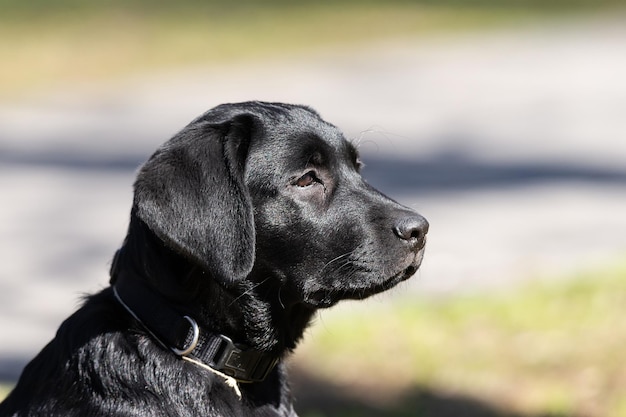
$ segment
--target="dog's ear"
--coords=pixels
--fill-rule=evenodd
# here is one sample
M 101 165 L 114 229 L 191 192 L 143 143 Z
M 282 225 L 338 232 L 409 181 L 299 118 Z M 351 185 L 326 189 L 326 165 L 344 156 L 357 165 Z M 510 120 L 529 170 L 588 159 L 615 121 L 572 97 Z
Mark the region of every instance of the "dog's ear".
M 246 277 L 252 269 L 255 255 L 255 236 L 253 212 L 250 196 L 244 181 L 245 163 L 251 140 L 261 129 L 259 120 L 253 115 L 241 114 L 224 121 L 213 123 L 205 118 L 197 119 L 157 150 L 141 168 L 135 183 L 134 212 L 168 246 L 199 264 L 225 285 L 230 285 Z

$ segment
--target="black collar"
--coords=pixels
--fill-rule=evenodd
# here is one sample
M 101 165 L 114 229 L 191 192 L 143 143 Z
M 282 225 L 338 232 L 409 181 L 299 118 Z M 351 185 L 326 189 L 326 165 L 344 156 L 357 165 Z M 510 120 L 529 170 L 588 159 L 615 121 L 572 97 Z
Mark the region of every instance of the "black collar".
M 146 330 L 163 346 L 181 357 L 187 357 L 200 362 L 241 382 L 259 382 L 264 380 L 279 360 L 275 357 L 265 352 L 254 350 L 242 344 L 236 344 L 225 335 L 212 333 L 198 326 L 197 322 L 192 317 L 180 313 L 170 306 L 164 298 L 135 278 L 119 274 L 113 287 L 114 296 L 126 310 L 143 325 Z

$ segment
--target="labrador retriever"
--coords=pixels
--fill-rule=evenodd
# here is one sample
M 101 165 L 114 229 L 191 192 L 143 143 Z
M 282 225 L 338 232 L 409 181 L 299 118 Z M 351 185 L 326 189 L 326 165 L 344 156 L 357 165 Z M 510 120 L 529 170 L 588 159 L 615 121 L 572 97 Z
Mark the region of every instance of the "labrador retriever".
M 295 348 L 315 312 L 345 299 L 361 299 L 388 289 L 414 275 L 422 260 L 428 224 L 422 216 L 377 192 L 361 178 L 358 152 L 336 127 L 322 120 L 314 110 L 303 106 L 274 103 L 251 102 L 218 106 L 196 119 L 157 150 L 141 168 L 136 179 L 128 232 L 111 265 L 110 287 L 87 298 L 82 307 L 61 325 L 55 337 L 25 368 L 15 388 L 0 406 L 1 416 L 295 416 L 282 360 Z

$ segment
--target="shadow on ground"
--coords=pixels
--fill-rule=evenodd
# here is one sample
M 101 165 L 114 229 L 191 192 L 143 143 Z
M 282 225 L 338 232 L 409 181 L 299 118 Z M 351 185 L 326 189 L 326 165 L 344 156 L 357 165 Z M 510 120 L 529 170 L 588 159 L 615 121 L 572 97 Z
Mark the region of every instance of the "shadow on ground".
M 492 404 L 467 396 L 449 394 L 435 391 L 427 387 L 414 387 L 395 398 L 381 401 L 380 395 L 376 395 L 377 400 L 373 401 L 367 393 L 346 392 L 346 390 L 328 381 L 322 380 L 300 372 L 293 373 L 292 383 L 294 395 L 296 399 L 296 411 L 303 417 L 401 417 L 584 417 L 580 415 L 551 413 L 527 414 L 509 411 L 498 405 Z
M 11 386 L 16 383 L 23 369 L 31 358 L 22 357 L 14 356 L 6 356 L 0 358 L 0 384 Z M 41 346 L 42 349 L 45 346 Z
M 382 190 L 403 193 L 419 191 L 421 193 L 445 193 L 463 190 L 472 190 L 520 187 L 545 183 L 584 183 L 598 185 L 626 186 L 626 170 L 608 166 L 602 167 L 587 165 L 583 162 L 556 162 L 531 160 L 523 161 L 483 161 L 464 154 L 445 151 L 423 158 L 406 158 L 394 156 L 365 156 L 365 167 L 363 174 L 371 184 Z

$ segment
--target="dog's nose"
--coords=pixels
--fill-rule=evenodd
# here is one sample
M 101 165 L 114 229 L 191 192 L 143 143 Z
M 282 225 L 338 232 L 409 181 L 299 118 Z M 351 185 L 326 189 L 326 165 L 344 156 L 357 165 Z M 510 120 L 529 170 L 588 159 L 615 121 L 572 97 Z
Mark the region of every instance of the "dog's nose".
M 404 217 L 397 220 L 393 228 L 393 230 L 396 236 L 421 249 L 425 244 L 425 238 L 429 228 L 429 224 L 427 220 L 421 216 L 417 215 L 408 217 Z

